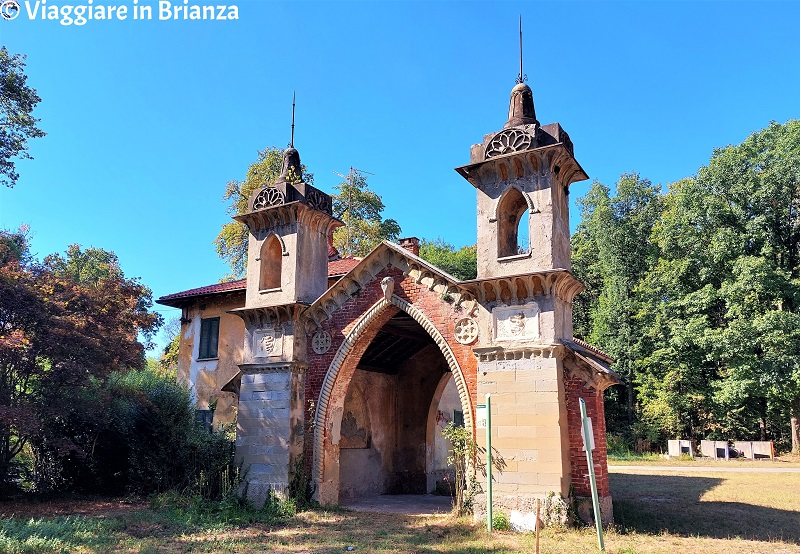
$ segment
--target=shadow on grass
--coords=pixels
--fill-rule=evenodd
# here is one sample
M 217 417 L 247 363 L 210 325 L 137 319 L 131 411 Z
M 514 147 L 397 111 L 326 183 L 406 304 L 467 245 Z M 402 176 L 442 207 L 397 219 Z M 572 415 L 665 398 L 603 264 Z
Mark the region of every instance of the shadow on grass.
M 780 540 L 800 545 L 800 512 L 737 502 L 707 501 L 700 500 L 704 493 L 721 484 L 724 480 L 720 478 L 664 475 L 610 474 L 614 501 L 614 521 L 626 532 L 657 534 L 664 531 L 679 535 L 724 538 L 736 537 L 764 541 Z M 786 491 L 788 495 L 797 491 Z
M 260 552 L 276 546 L 283 551 L 320 554 L 345 552 L 351 545 L 356 552 L 371 552 L 429 554 L 505 554 L 511 552 L 508 548 L 487 544 L 487 538 L 467 521 L 448 519 L 432 519 L 418 516 L 353 512 L 340 509 L 307 511 L 290 518 L 250 522 L 196 521 L 169 510 L 143 509 L 135 512 L 108 517 L 74 516 L 47 518 L 9 518 L 0 521 L 0 552 L 26 553 L 68 552 L 87 548 L 91 551 L 115 551 L 115 547 L 125 544 L 142 552 L 183 552 L 205 543 L 208 549 L 223 545 L 225 551 Z

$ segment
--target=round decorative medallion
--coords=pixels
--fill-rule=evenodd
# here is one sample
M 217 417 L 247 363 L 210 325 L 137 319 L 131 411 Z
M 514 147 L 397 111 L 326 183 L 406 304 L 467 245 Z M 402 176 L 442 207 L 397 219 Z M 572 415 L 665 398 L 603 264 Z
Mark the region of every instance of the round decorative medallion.
M 485 157 L 488 159 L 495 156 L 526 150 L 530 148 L 532 142 L 532 138 L 530 134 L 521 129 L 511 128 L 500 132 L 494 135 L 487 146 Z
M 253 209 L 257 210 L 273 206 L 279 205 L 284 203 L 284 196 L 282 192 L 276 188 L 272 187 L 266 187 L 260 191 L 253 201 Z
M 478 324 L 471 318 L 463 318 L 456 322 L 454 329 L 454 334 L 457 342 L 461 344 L 469 344 L 475 341 L 478 335 Z
M 312 347 L 315 353 L 320 355 L 326 353 L 330 349 L 331 345 L 331 335 L 326 331 L 320 331 L 315 334 L 312 339 Z

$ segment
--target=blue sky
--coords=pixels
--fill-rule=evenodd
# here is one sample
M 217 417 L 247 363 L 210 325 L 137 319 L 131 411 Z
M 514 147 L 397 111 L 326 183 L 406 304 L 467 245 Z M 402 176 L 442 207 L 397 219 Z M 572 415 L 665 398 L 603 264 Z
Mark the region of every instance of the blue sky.
M 475 243 L 475 190 L 452 169 L 468 162 L 470 145 L 502 127 L 518 66 L 517 17 L 523 15 L 525 67 L 534 95 L 538 119 L 544 124 L 558 121 L 571 134 L 577 158 L 590 176 L 612 186 L 622 172 L 633 171 L 664 185 L 694 173 L 707 162 L 714 148 L 737 143 L 772 120 L 783 122 L 800 116 L 800 2 L 283 2 L 239 0 L 237 21 L 132 20 L 90 21 L 81 27 L 27 18 L 26 8 L 14 21 L 0 21 L 0 41 L 12 52 L 27 55 L 27 75 L 43 100 L 35 112 L 48 136 L 30 143 L 34 160 L 17 163 L 21 178 L 15 189 L 0 189 L 0 227 L 13 229 L 26 222 L 33 228 L 33 251 L 42 257 L 74 243 L 116 251 L 126 275 L 140 277 L 158 296 L 218 281 L 226 272 L 211 243 L 227 217 L 221 198 L 227 180 L 241 179 L 260 148 L 288 144 L 292 91 L 297 90 L 296 146 L 320 188 L 330 192 L 351 165 L 375 174 L 368 179 L 408 237 L 443 238 L 458 246 Z M 578 224 L 575 203 L 592 180 L 572 186 L 572 225 Z M 131 11 L 134 0 L 94 1 L 94 6 L 127 5 Z M 49 7 L 89 2 L 46 0 Z M 150 5 L 158 13 L 158 0 L 138 0 L 139 5 Z M 169 318 L 171 309 L 158 307 Z

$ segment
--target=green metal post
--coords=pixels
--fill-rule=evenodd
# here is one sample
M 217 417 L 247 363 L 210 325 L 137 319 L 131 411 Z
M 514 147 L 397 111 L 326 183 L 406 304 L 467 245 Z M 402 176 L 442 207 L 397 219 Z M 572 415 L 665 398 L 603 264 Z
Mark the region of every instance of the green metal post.
M 492 458 L 491 435 L 491 397 L 488 392 L 486 395 L 486 441 L 487 463 L 487 491 L 486 495 L 487 501 L 487 528 L 489 533 L 491 533 L 493 529 L 492 514 Z
M 581 397 L 580 404 L 581 418 L 588 466 L 595 522 L 597 533 L 599 550 L 604 551 L 604 544 L 602 522 L 594 468 L 591 449 L 592 435 L 589 425 L 589 419 L 587 415 L 585 402 Z

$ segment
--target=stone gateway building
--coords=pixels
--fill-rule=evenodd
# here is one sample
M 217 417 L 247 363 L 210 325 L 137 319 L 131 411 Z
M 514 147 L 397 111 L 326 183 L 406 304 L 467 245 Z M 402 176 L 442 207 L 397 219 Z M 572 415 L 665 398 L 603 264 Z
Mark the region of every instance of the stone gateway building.
M 572 336 L 572 301 L 585 288 L 571 273 L 568 194 L 571 183 L 589 178 L 574 157 L 573 144 L 558 123 L 541 126 L 536 118 L 531 89 L 523 82 L 512 89 L 507 124 L 471 148 L 469 164 L 455 169 L 477 190 L 477 279 L 462 282 L 420 258 L 416 238 L 381 244 L 362 259 L 339 259 L 329 240 L 334 229 L 343 224 L 332 215 L 332 197 L 300 180 L 300 158 L 294 147 L 285 151 L 282 176 L 251 196 L 248 212 L 235 217 L 249 228 L 247 279 L 163 296 L 158 302 L 183 309 L 178 378 L 192 386 L 202 407 L 215 407 L 216 422 L 236 420 L 238 458 L 247 467 L 248 495 L 261 500 L 269 490 L 285 491 L 294 475 L 310 479 L 319 503 L 331 506 L 352 498 L 382 494 L 422 494 L 431 492 L 448 469 L 441 429 L 449 420 L 464 424 L 482 445 L 485 433 L 476 433 L 476 406 L 491 392 L 493 446 L 506 462 L 494 485 L 494 508 L 529 516 L 536 500 L 552 492 L 574 496 L 584 517 L 590 517 L 588 468 L 582 445 L 579 400 L 584 398 L 594 425 L 596 470 L 604 521 L 613 519 L 605 447 L 603 390 L 619 381 L 607 355 Z M 520 226 L 528 228 L 530 248 L 520 247 Z M 477 499 L 476 508 L 483 511 L 486 500 Z

